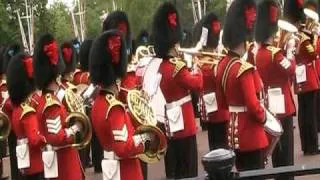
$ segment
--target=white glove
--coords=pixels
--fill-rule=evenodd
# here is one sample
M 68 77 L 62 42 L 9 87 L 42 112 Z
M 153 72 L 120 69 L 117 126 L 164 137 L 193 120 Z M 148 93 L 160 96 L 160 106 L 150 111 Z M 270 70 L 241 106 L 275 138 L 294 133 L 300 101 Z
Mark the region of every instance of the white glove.
M 75 124 L 69 128 L 65 128 L 65 133 L 66 131 L 67 137 L 68 137 L 76 135 L 76 133 L 81 131 L 82 127 L 83 126 L 79 123 L 77 123 Z

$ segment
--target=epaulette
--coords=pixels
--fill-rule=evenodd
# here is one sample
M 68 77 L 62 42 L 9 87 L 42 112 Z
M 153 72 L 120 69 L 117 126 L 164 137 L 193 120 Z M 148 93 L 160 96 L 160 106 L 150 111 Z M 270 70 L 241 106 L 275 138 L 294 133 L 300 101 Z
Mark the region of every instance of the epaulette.
M 21 105 L 20 105 L 22 109 L 22 112 L 20 116 L 20 120 L 27 114 L 32 112 L 36 112 L 34 108 L 31 107 L 28 103 L 24 102 L 25 103 L 21 103 Z
M 106 101 L 107 101 L 109 105 L 106 115 L 107 118 L 109 114 L 109 113 L 112 108 L 116 106 L 121 106 L 119 107 L 125 108 L 124 104 L 115 98 L 114 95 L 110 94 L 107 94 L 106 97 Z
M 274 56 L 279 52 L 281 51 L 281 48 L 278 48 L 270 45 L 269 47 L 268 45 L 266 49 L 270 51 L 272 55 L 272 62 L 274 60 Z
M 186 62 L 185 62 L 178 58 L 171 58 L 169 61 L 176 66 L 175 67 L 175 68 L 172 76 L 174 77 L 186 66 Z
M 254 69 L 254 66 L 251 64 L 247 62 L 241 62 L 241 65 L 237 75 L 237 79 L 239 77 L 245 72 L 251 69 Z
M 52 94 L 48 93 L 46 94 L 45 95 L 45 105 L 43 109 L 43 113 L 47 108 L 57 105 L 59 106 L 60 104 L 60 102 L 54 98 Z

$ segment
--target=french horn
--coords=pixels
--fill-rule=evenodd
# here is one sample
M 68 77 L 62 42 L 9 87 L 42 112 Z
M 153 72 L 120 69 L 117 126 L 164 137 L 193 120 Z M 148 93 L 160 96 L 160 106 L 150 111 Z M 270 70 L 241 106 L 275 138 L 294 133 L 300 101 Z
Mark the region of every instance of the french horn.
M 145 94 L 141 91 L 135 90 L 129 90 L 127 97 L 128 109 L 131 116 L 134 122 L 133 122 L 136 128 L 135 130 L 135 134 L 149 133 L 154 135 L 156 138 L 153 140 L 157 141 L 157 149 L 152 150 L 148 150 L 143 153 L 138 155 L 139 159 L 145 162 L 150 163 L 154 163 L 159 161 L 162 155 L 165 151 L 167 147 L 166 137 L 162 131 L 157 127 L 157 121 L 152 107 L 149 103 L 149 101 Z
M 2 111 L 0 111 L 0 141 L 3 141 L 7 139 L 9 135 L 11 130 L 11 126 L 8 116 Z
M 65 103 L 67 110 L 69 114 L 66 119 L 67 128 L 69 128 L 75 125 L 79 125 L 81 126 L 81 130 L 76 137 L 75 143 L 66 146 L 69 146 L 81 149 L 85 147 L 89 144 L 92 137 L 92 127 L 89 119 L 85 112 L 84 102 L 83 98 L 74 92 L 76 90 L 75 86 L 71 85 L 69 87 L 65 89 L 64 103 Z M 61 148 L 67 147 L 65 146 Z

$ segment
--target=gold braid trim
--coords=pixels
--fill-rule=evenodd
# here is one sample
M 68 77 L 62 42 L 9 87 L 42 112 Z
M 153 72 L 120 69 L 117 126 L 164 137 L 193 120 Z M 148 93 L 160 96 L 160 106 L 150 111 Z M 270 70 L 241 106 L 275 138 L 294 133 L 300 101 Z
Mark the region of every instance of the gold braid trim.
M 60 106 L 60 102 L 54 98 L 52 94 L 48 93 L 45 95 L 46 103 L 45 101 L 45 105 L 43 111 L 43 112 L 48 108 L 56 105 Z
M 22 109 L 22 112 L 20 116 L 20 120 L 26 115 L 29 113 L 34 112 L 36 112 L 36 110 L 30 106 L 27 102 L 22 102 L 24 103 L 20 103 L 22 104 L 20 105 Z
M 237 75 L 237 79 L 238 78 L 245 72 L 251 69 L 254 69 L 254 66 L 251 64 L 247 62 L 241 62 L 241 65 Z
M 267 46 L 267 48 L 266 49 L 270 51 L 272 55 L 272 63 L 274 59 L 274 57 L 277 53 L 281 51 L 281 49 L 273 46 Z
M 107 110 L 106 117 L 108 117 L 110 111 L 113 107 L 118 106 L 123 107 L 121 108 L 125 109 L 125 107 L 123 103 L 116 99 L 114 95 L 110 94 L 107 94 L 106 97 L 106 101 L 108 102 L 109 106 Z
M 173 79 L 186 65 L 186 63 L 180 59 L 178 58 L 172 58 L 168 61 L 171 61 L 169 62 L 175 65 L 175 67 L 172 77 L 173 75 Z

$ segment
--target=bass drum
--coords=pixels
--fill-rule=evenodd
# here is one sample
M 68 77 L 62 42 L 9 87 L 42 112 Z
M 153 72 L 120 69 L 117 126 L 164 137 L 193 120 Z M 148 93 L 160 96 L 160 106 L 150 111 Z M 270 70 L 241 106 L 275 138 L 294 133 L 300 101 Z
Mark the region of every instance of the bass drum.
M 283 133 L 283 129 L 281 123 L 269 110 L 265 110 L 266 114 L 266 121 L 264 127 L 265 130 L 268 135 L 269 141 L 269 145 L 267 149 L 266 148 L 266 153 L 265 155 L 267 159 L 270 156 L 272 156 L 272 154 L 280 138 L 280 137 Z
M 156 58 L 152 58 L 149 63 L 145 68 L 145 72 L 143 73 L 142 84 L 142 89 L 150 98 L 150 103 L 154 111 L 156 120 L 161 123 L 165 124 L 165 107 L 166 101 L 164 97 L 160 87 L 160 83 L 162 76 L 158 71 L 161 63 L 162 63 L 162 59 Z

